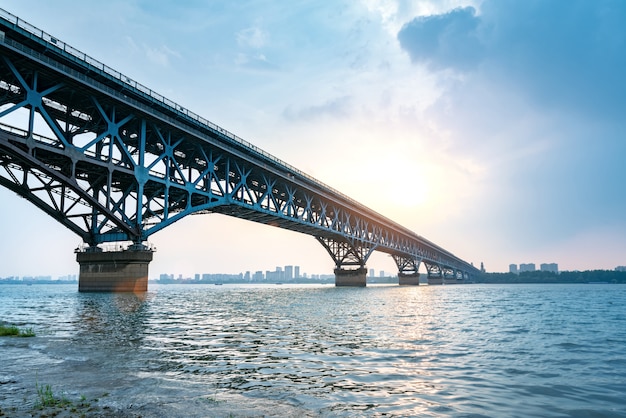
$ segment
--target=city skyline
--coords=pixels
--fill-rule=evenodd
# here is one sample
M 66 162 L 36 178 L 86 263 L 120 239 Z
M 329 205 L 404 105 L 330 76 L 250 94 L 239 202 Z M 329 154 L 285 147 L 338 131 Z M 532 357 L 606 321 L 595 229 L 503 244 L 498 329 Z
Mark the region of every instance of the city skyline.
M 186 275 L 182 273 L 171 273 L 155 272 L 151 273 L 149 281 L 177 281 L 186 282 L 201 281 L 212 282 L 219 281 L 219 278 L 237 278 L 243 280 L 248 280 L 252 282 L 262 282 L 285 281 L 301 279 L 324 280 L 332 281 L 335 274 L 319 273 L 310 273 L 304 272 L 299 275 L 294 275 L 289 278 L 284 276 L 275 276 L 276 273 L 284 272 L 283 267 L 277 266 L 273 271 L 269 270 L 243 271 L 235 273 L 213 272 L 195 273 L 191 275 Z M 542 263 L 538 270 L 534 263 L 523 263 L 518 266 L 524 267 L 517 270 L 518 264 L 510 264 L 508 272 L 514 274 L 540 272 L 552 273 L 558 275 L 562 273 L 577 273 L 584 272 L 593 274 L 599 271 L 612 272 L 626 272 L 626 266 L 618 266 L 609 269 L 579 270 L 560 270 L 557 263 Z M 48 274 L 35 275 L 37 276 L 27 275 L 0 276 L 0 283 L 11 281 L 49 281 L 53 282 L 58 281 L 78 282 L 78 274 L 68 274 L 55 277 Z M 397 278 L 397 273 L 382 271 L 376 272 L 370 269 L 367 276 L 368 279 L 383 278 Z M 486 271 L 485 273 L 498 276 L 506 272 L 494 272 Z M 420 273 L 423 278 L 427 277 L 427 273 Z M 294 271 L 300 266 L 286 266 L 284 267 L 294 267 Z M 267 273 L 271 273 L 268 279 Z
M 623 112 L 626 107 L 624 54 L 626 5 L 618 2 L 515 2 L 499 1 L 339 2 L 331 5 L 255 3 L 170 4 L 158 2 L 113 1 L 100 4 L 96 11 L 89 3 L 6 0 L 3 8 L 221 126 L 479 267 L 483 261 L 487 271 L 507 271 L 508 260 L 556 259 L 564 270 L 609 269 L 626 263 L 626 198 L 619 180 L 626 178 Z M 251 270 L 266 260 L 278 265 L 292 259 L 306 270 L 331 273 L 334 265 L 324 250 L 312 237 L 213 214 L 187 218 L 154 235 L 152 241 L 158 248 L 150 271 L 184 271 L 186 275 L 215 266 L 226 272 Z M 0 275 L 78 272 L 73 250 L 81 240 L 29 203 L 0 186 L 3 266 Z M 396 272 L 392 258 L 375 252 L 366 268 Z M 111 16 L 104 31 L 94 31 L 104 15 Z

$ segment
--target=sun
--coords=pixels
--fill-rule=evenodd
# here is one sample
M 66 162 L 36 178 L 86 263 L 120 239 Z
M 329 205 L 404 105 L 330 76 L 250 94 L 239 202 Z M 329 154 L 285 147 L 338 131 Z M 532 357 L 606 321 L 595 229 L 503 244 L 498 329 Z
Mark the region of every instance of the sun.
M 379 187 L 381 194 L 390 205 L 397 207 L 413 208 L 423 206 L 427 204 L 431 197 L 432 178 L 428 176 L 428 166 L 406 156 L 398 156 L 388 157 L 388 161 L 383 164 L 383 172 L 380 177 L 381 184 Z

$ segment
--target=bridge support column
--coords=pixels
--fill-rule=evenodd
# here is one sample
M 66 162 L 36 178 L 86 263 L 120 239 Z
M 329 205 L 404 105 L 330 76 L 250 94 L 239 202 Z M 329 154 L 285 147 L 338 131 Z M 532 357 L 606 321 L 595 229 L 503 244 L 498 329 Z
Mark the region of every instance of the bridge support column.
M 443 277 L 441 276 L 430 276 L 429 274 L 428 279 L 428 284 L 431 285 L 442 285 L 443 283 Z
M 420 276 L 419 270 L 421 259 L 414 256 L 394 254 L 392 256 L 398 267 L 399 273 L 398 271 L 399 285 L 418 285 L 420 284 L 419 280 Z
M 457 280 L 456 279 L 456 271 L 452 268 L 448 267 L 444 267 L 443 269 L 442 267 L 443 279 L 443 283 L 446 284 L 456 284 Z
M 335 268 L 334 272 L 335 276 L 335 285 L 338 286 L 366 287 L 366 277 L 367 269 L 362 267 L 361 268 L 350 270 L 339 268 Z
M 428 272 L 428 276 L 427 280 L 429 285 L 443 285 L 444 269 L 440 265 L 430 262 L 425 264 Z
M 80 266 L 79 281 L 79 292 L 146 292 L 148 285 L 148 266 L 153 257 L 153 250 L 127 250 L 129 251 L 103 252 L 77 252 L 76 257 Z
M 420 273 L 398 273 L 399 283 L 399 285 L 414 285 L 416 286 L 420 284 L 419 277 L 420 279 Z

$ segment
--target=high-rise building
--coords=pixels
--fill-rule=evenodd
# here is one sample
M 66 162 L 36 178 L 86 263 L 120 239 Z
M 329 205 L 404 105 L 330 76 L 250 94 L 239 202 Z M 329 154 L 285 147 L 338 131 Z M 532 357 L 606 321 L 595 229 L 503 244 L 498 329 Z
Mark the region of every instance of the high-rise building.
M 298 279 L 299 277 L 300 279 L 300 266 L 295 266 L 294 269 L 294 278 Z
M 292 280 L 293 278 L 293 266 L 289 265 L 284 267 L 284 279 L 287 280 Z
M 527 264 L 522 263 L 519 267 L 519 272 L 531 272 L 536 271 L 536 268 L 534 263 L 525 263 Z
M 385 274 L 384 270 L 380 270 L 379 275 L 379 277 L 385 277 Z
M 558 264 L 556 263 L 542 263 L 540 266 L 540 270 L 543 271 L 555 273 L 558 273 Z
M 370 268 L 369 272 L 369 276 L 371 277 L 375 277 L 375 269 L 371 268 Z
M 518 274 L 518 271 L 517 264 L 510 264 L 509 267 L 509 272 L 514 274 Z

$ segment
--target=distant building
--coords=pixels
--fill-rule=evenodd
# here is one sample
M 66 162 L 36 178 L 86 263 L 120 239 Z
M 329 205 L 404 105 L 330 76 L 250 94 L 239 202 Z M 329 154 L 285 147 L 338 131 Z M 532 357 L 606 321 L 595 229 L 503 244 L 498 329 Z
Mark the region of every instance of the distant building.
M 534 263 L 528 263 L 524 264 L 520 264 L 519 268 L 519 272 L 532 272 L 536 271 L 536 268 Z
M 379 275 L 379 277 L 385 277 L 385 272 L 384 270 L 380 270 Z
M 509 272 L 515 274 L 519 274 L 517 264 L 510 264 L 509 267 Z
M 558 264 L 556 263 L 543 263 L 540 265 L 540 269 L 541 271 L 550 272 L 557 274 L 558 274 Z
M 626 266 L 617 266 L 615 269 L 615 271 L 624 272 L 626 272 Z
M 371 277 L 375 277 L 375 269 L 371 268 L 370 268 L 369 272 L 369 276 Z
M 284 267 L 284 279 L 287 280 L 292 280 L 294 276 L 293 275 L 293 266 L 289 265 Z
M 294 269 L 294 276 L 296 279 L 300 278 L 300 266 L 295 266 Z

